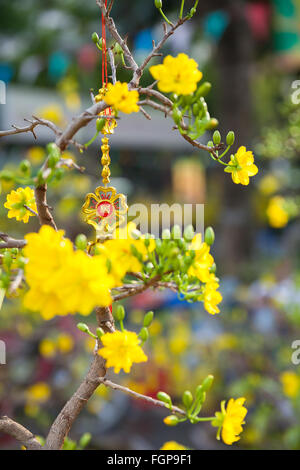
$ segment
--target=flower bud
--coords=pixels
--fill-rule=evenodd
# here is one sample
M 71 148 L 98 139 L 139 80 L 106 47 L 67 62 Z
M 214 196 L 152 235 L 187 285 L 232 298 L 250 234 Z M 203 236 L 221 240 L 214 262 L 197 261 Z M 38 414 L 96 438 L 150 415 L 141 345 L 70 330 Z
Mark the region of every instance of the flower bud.
M 207 130 L 211 130 L 217 127 L 219 124 L 218 120 L 214 118 L 211 118 L 208 123 L 206 127 Z
M 165 240 L 169 240 L 171 238 L 171 234 L 169 229 L 164 229 L 162 232 L 162 239 Z
M 213 141 L 215 145 L 216 145 L 220 144 L 221 140 L 221 135 L 219 131 L 217 130 L 216 130 L 213 135 Z
M 123 306 L 124 305 L 118 305 L 116 311 L 115 316 L 116 320 L 121 321 L 123 321 L 125 317 L 125 310 Z
M 179 225 L 174 225 L 171 231 L 171 235 L 174 240 L 177 240 L 181 238 L 182 232 L 181 234 L 181 229 Z
M 153 320 L 154 314 L 154 312 L 153 311 L 149 311 L 145 316 L 143 322 L 143 326 L 145 327 L 149 327 L 151 324 Z
M 100 327 L 99 326 L 96 330 L 97 337 L 100 339 L 101 339 L 101 337 L 105 334 L 102 328 Z
M 147 341 L 149 337 L 149 333 L 147 328 L 145 327 L 143 327 L 140 332 L 139 335 L 139 336 L 143 342 Z
M 234 143 L 235 139 L 235 135 L 233 131 L 231 131 L 227 134 L 226 141 L 226 142 L 228 146 L 232 146 Z
M 80 439 L 79 444 L 80 447 L 83 448 L 84 448 L 90 443 L 92 436 L 91 434 L 87 432 L 88 433 L 84 433 Z
M 202 383 L 202 388 L 204 392 L 206 392 L 211 388 L 214 378 L 212 375 L 208 375 L 204 380 Z
M 192 240 L 194 237 L 195 233 L 192 225 L 190 225 L 186 227 L 184 231 L 184 239 L 188 242 L 192 241 Z
M 31 166 L 30 162 L 28 160 L 24 160 L 20 163 L 19 167 L 22 173 L 27 174 L 30 172 Z
M 205 232 L 205 243 L 210 246 L 214 243 L 215 239 L 215 236 L 214 231 L 212 227 L 207 227 L 206 231 Z
M 161 391 L 157 393 L 157 398 L 161 401 L 162 401 L 167 404 L 172 405 L 172 401 L 170 396 L 166 393 Z
M 92 41 L 96 44 L 98 43 L 99 39 L 99 37 L 97 33 L 95 31 L 92 35 Z
M 211 89 L 212 87 L 211 83 L 207 82 L 205 82 L 197 89 L 196 94 L 197 98 L 198 97 L 202 96 L 203 97 L 207 95 Z
M 174 122 L 178 125 L 179 125 L 182 119 L 182 114 L 180 110 L 176 107 L 174 105 L 172 115 Z
M 89 329 L 87 325 L 83 323 L 78 323 L 77 326 L 77 328 L 81 331 L 86 333 L 89 332 Z
M 14 176 L 12 172 L 8 170 L 4 170 L 0 172 L 0 179 L 4 180 L 5 182 L 9 182 L 13 180 L 14 178 Z
M 154 3 L 155 3 L 155 7 L 158 9 L 161 9 L 162 7 L 162 0 L 155 0 Z
M 177 416 L 173 415 L 170 415 L 168 416 L 163 420 L 166 425 L 169 426 L 176 426 L 178 424 L 179 420 Z
M 96 120 L 96 128 L 98 132 L 101 132 L 104 126 L 105 126 L 106 120 L 105 118 L 100 118 Z
M 77 235 L 75 242 L 76 247 L 80 250 L 84 250 L 83 251 L 87 248 L 87 238 L 84 234 L 81 234 Z
M 182 401 L 184 405 L 187 410 L 190 408 L 193 402 L 193 398 L 192 393 L 188 390 L 187 390 L 183 393 L 182 400 Z

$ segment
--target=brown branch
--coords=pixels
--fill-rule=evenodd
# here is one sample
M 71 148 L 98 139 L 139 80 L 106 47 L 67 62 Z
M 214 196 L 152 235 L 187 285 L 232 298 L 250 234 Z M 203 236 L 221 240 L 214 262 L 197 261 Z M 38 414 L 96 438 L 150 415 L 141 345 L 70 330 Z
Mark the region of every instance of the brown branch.
M 109 380 L 105 378 L 98 378 L 97 382 L 103 384 L 107 387 L 111 388 L 111 389 L 120 391 L 133 397 L 134 398 L 142 400 L 159 407 L 161 407 L 165 409 L 168 409 L 170 412 L 179 414 L 183 416 L 186 416 L 186 412 L 183 410 L 175 406 L 173 406 L 170 408 L 163 402 L 159 400 L 153 398 L 136 392 L 124 386 L 114 383 Z
M 35 188 L 35 197 L 40 224 L 43 225 L 48 225 L 52 227 L 56 230 L 57 230 L 56 224 L 50 211 L 47 203 L 47 199 L 46 195 L 47 191 L 47 186 L 48 185 L 44 184 Z
M 32 433 L 24 427 L 18 423 L 6 416 L 0 417 L 0 431 L 9 435 L 13 437 L 24 445 L 27 449 L 32 450 L 42 450 L 44 449 Z
M 109 55 L 110 63 L 112 75 L 112 83 L 115 84 L 117 80 L 116 75 L 116 69 L 114 57 L 114 54 L 111 48 L 108 49 Z
M 149 85 L 151 86 L 145 88 L 139 87 L 138 90 L 140 94 L 145 94 L 145 95 L 153 97 L 157 99 L 164 105 L 170 108 L 172 108 L 173 104 L 171 100 L 161 93 L 159 91 L 152 89 L 152 85 Z
M 77 390 L 69 400 L 59 414 L 52 425 L 46 440 L 46 450 L 57 450 L 61 448 L 65 438 L 68 434 L 73 423 L 78 416 L 85 404 L 93 394 L 96 389 L 99 385 L 98 379 L 106 375 L 105 361 L 98 353 L 99 344 L 98 343 L 94 354 L 94 358 L 89 370 L 85 378 Z M 98 308 L 97 307 L 96 312 L 98 324 L 105 332 L 110 332 L 114 331 L 114 321 L 112 316 L 108 307 Z
M 218 157 L 216 153 L 215 152 L 224 148 L 224 144 L 220 144 L 216 146 L 212 147 L 210 147 L 194 140 L 190 138 L 187 134 L 181 134 L 184 139 L 192 145 L 192 146 L 202 150 L 204 150 L 210 153 L 214 156 L 214 158 L 218 159 Z
M 11 237 L 4 233 L 0 233 L 0 239 L 4 241 L 4 243 L 0 243 L 0 249 L 4 249 L 17 248 L 21 249 L 22 248 L 26 245 L 26 241 L 24 240 L 18 240 Z
M 22 283 L 24 274 L 24 271 L 21 269 L 19 269 L 15 278 L 10 284 L 8 292 L 10 296 L 11 295 L 18 290 L 18 289 Z
M 114 302 L 133 296 L 141 293 L 151 287 L 155 287 L 157 283 L 161 278 L 161 274 L 158 274 L 155 276 L 147 282 L 142 284 L 138 284 L 135 286 L 130 287 L 129 289 L 122 293 L 113 296 L 113 300 Z
M 126 58 L 129 65 L 129 68 L 133 70 L 135 72 L 138 68 L 138 66 L 133 57 L 133 56 L 128 47 L 125 40 L 121 37 L 115 25 L 113 18 L 109 16 L 109 11 L 106 9 L 104 0 L 96 0 L 97 5 L 99 6 L 105 18 L 105 22 L 108 29 L 111 35 L 119 44 L 123 50 L 125 58 Z

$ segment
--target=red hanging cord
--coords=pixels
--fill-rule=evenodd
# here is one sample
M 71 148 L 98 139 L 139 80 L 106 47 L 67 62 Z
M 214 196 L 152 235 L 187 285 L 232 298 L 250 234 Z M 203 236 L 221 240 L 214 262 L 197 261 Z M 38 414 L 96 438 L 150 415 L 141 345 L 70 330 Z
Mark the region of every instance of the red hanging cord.
M 107 53 L 106 34 L 106 30 L 105 19 L 103 13 L 102 14 L 102 87 L 106 88 L 108 84 L 107 60 Z M 111 114 L 111 109 L 106 107 L 105 114 L 110 116 Z M 107 0 L 105 0 L 105 7 L 107 7 Z

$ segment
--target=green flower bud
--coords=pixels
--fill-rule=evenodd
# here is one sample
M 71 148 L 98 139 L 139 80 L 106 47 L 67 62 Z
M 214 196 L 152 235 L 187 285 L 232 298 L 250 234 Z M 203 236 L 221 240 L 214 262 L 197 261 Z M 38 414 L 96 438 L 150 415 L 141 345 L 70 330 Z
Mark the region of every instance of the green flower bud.
M 210 246 L 214 243 L 215 239 L 215 236 L 214 231 L 212 227 L 207 227 L 206 231 L 205 232 L 205 243 Z
M 216 130 L 213 135 L 213 141 L 215 145 L 216 145 L 220 144 L 221 140 L 221 135 L 219 131 L 217 130 Z
M 79 444 L 80 447 L 84 449 L 90 442 L 92 437 L 93 436 L 89 433 L 84 433 L 80 439 Z
M 106 119 L 104 118 L 100 118 L 96 120 L 96 128 L 98 132 L 101 132 L 106 122 Z
M 155 3 L 155 7 L 158 9 L 161 9 L 162 7 L 162 0 L 155 0 L 154 3 Z
M 9 269 L 12 263 L 12 258 L 11 253 L 8 249 L 7 252 L 6 250 L 3 256 L 3 264 L 7 266 Z
M 60 156 L 60 151 L 56 144 L 53 142 L 51 142 L 47 145 L 46 150 L 47 148 L 47 152 L 50 156 L 51 154 Z
M 186 227 L 184 231 L 184 239 L 188 242 L 192 241 L 192 240 L 194 237 L 195 233 L 192 225 L 190 225 Z
M 235 135 L 233 131 L 231 131 L 227 134 L 226 141 L 226 142 L 228 146 L 232 146 L 234 143 L 235 139 Z
M 143 327 L 140 332 L 139 335 L 139 336 L 143 342 L 147 341 L 149 337 L 149 333 L 147 328 L 145 327 Z
M 180 226 L 178 225 L 174 225 L 171 231 L 171 233 L 172 239 L 176 240 L 180 239 L 182 235 Z
M 123 321 L 125 317 L 125 310 L 123 306 L 124 305 L 118 305 L 116 310 L 115 317 L 118 321 Z
M 49 158 L 48 159 L 48 166 L 53 169 L 55 168 L 60 159 L 60 155 L 54 154 L 50 154 Z
M 214 118 L 211 118 L 208 123 L 206 127 L 207 130 L 211 130 L 217 127 L 219 124 L 218 120 Z
M 57 180 L 60 181 L 63 177 L 65 173 L 64 169 L 63 168 L 59 168 L 55 170 L 55 174 L 54 175 Z
M 81 234 L 77 235 L 75 242 L 76 247 L 80 250 L 84 250 L 83 251 L 87 248 L 87 238 L 84 234 Z
M 213 264 L 210 268 L 210 270 L 209 268 L 210 273 L 215 273 L 216 271 L 216 265 L 214 262 Z
M 160 391 L 157 394 L 157 398 L 161 401 L 162 401 L 167 404 L 172 405 L 172 401 L 170 396 L 167 393 Z
M 171 234 L 169 229 L 164 229 L 162 232 L 162 239 L 165 240 L 169 240 L 171 238 Z
M 149 327 L 151 324 L 153 320 L 154 314 L 154 312 L 153 311 L 149 311 L 145 316 L 143 322 L 143 326 L 145 327 Z
M 123 53 L 123 49 L 122 48 L 118 42 L 116 42 L 114 48 L 114 49 L 117 54 L 121 54 Z
M 196 12 L 196 8 L 194 7 L 192 7 L 189 13 L 189 16 L 191 19 Z
M 174 105 L 172 115 L 174 122 L 178 125 L 179 125 L 182 119 L 182 114 L 180 110 L 176 107 Z
M 100 327 L 99 326 L 96 330 L 97 337 L 101 340 L 101 337 L 105 334 L 102 328 Z
M 96 44 L 99 42 L 99 37 L 97 33 L 95 31 L 92 35 L 92 37 L 91 37 L 93 42 Z
M 193 106 L 192 111 L 194 116 L 198 116 L 200 112 L 200 108 L 199 103 L 195 103 Z
M 21 172 L 25 174 L 28 174 L 30 172 L 31 166 L 30 162 L 28 160 L 24 160 L 20 163 L 19 167 Z
M 86 333 L 89 332 L 89 329 L 87 325 L 83 323 L 78 323 L 77 326 L 77 328 L 81 331 Z
M 211 388 L 214 378 L 212 375 L 208 375 L 204 380 L 202 383 L 202 387 L 204 392 L 206 392 Z
M 178 417 L 174 415 L 169 415 L 171 416 L 167 416 L 164 420 L 164 423 L 169 426 L 175 426 L 177 425 L 179 421 Z
M 187 390 L 183 393 L 182 397 L 182 401 L 186 409 L 188 410 L 191 406 L 193 402 L 193 398 L 192 393 L 188 390 Z
M 212 87 L 211 83 L 207 82 L 205 82 L 197 89 L 196 94 L 197 97 L 203 97 L 207 95 L 208 94 Z

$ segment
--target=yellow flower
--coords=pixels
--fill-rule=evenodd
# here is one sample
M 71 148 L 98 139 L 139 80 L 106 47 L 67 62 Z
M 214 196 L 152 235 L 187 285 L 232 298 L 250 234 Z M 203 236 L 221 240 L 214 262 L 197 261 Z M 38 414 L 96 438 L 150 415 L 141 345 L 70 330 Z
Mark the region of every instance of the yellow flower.
M 188 449 L 184 446 L 180 444 L 175 441 L 168 441 L 167 443 L 166 441 L 160 449 L 161 450 L 184 450 Z
M 70 313 L 80 313 L 87 316 L 95 306 L 108 306 L 111 302 L 110 289 L 116 285 L 114 277 L 108 274 L 105 257 L 98 256 L 92 257 L 81 251 L 74 251 L 73 246 L 70 240 L 63 238 L 64 232 L 55 230 L 49 226 L 41 226 L 39 233 L 33 233 L 26 235 L 27 244 L 24 250 L 24 254 L 28 261 L 25 267 L 25 277 L 30 289 L 24 297 L 24 304 L 28 309 L 40 312 L 44 319 L 48 320 L 57 315 L 66 315 Z
M 56 352 L 56 346 L 55 341 L 45 338 L 47 339 L 42 340 L 39 345 L 39 351 L 42 356 L 47 358 L 51 358 L 55 356 Z
M 43 147 L 38 146 L 34 146 L 34 147 L 29 148 L 26 154 L 26 158 L 32 162 L 34 164 L 39 164 L 45 158 L 46 154 L 46 153 Z
M 221 412 L 216 412 L 215 414 L 216 418 L 212 421 L 212 425 L 219 428 L 217 435 L 217 439 L 220 439 L 220 434 L 221 434 L 223 442 L 228 445 L 232 445 L 232 444 L 240 439 L 239 435 L 243 430 L 244 419 L 247 413 L 247 409 L 243 406 L 245 402 L 245 398 L 242 397 L 235 400 L 232 397 L 228 402 L 226 410 L 225 407 L 225 400 L 221 404 Z
M 205 286 L 204 291 L 204 307 L 207 312 L 213 315 L 214 315 L 220 312 L 220 309 L 218 308 L 218 304 L 222 302 L 223 299 L 221 294 L 218 291 L 219 285 L 214 275 L 211 275 L 211 279 L 209 280 Z
M 34 191 L 30 187 L 22 188 L 21 187 L 16 190 L 12 190 L 10 194 L 7 195 L 7 199 L 4 205 L 5 208 L 9 209 L 8 218 L 13 218 L 15 217 L 17 221 L 23 221 L 24 223 L 28 223 L 29 217 L 34 216 L 34 214 L 24 206 L 27 206 L 35 212 L 37 211 L 35 200 Z
M 210 253 L 210 246 L 205 243 L 206 242 L 202 243 L 202 239 L 201 234 L 197 234 L 193 239 L 191 244 L 190 249 L 195 251 L 196 256 L 193 265 L 189 269 L 188 273 L 190 276 L 194 276 L 198 278 L 202 282 L 207 282 L 210 278 L 210 269 L 214 263 L 214 259 Z
M 285 209 L 285 199 L 280 196 L 276 196 L 270 199 L 270 201 L 266 211 L 269 223 L 271 227 L 276 228 L 282 228 L 286 226 L 289 220 L 289 215 L 287 211 Z
M 43 119 L 48 120 L 58 125 L 62 125 L 64 120 L 64 116 L 62 108 L 57 104 L 54 103 L 46 106 L 36 111 L 36 113 L 39 117 Z
M 109 83 L 107 87 L 107 91 L 103 98 L 104 101 L 109 105 L 113 107 L 116 111 L 120 111 L 128 114 L 139 111 L 138 100 L 139 102 L 139 93 L 135 90 L 129 90 L 126 82 L 122 83 L 118 81 L 114 85 Z M 97 94 L 96 101 L 100 100 L 99 99 Z
M 187 95 L 192 93 L 197 89 L 197 84 L 201 79 L 203 75 L 198 69 L 198 65 L 194 59 L 190 59 L 187 54 L 181 53 L 176 57 L 169 55 L 165 57 L 162 64 L 150 67 L 150 72 L 155 79 L 158 80 L 158 87 L 160 91 L 168 93 L 172 92 L 178 95 Z
M 291 371 L 286 371 L 281 374 L 280 379 L 281 382 L 283 387 L 283 391 L 286 396 L 290 398 L 294 398 L 298 396 L 300 389 L 300 377 L 295 373 Z
M 73 350 L 74 346 L 74 341 L 71 335 L 67 334 L 68 333 L 62 333 L 64 334 L 60 334 L 57 339 L 57 347 L 62 354 L 66 354 Z
M 256 175 L 258 171 L 257 167 L 254 163 L 254 157 L 252 151 L 247 151 L 245 146 L 241 146 L 238 150 L 236 154 L 231 156 L 231 159 L 228 165 L 225 169 L 225 171 L 231 173 L 233 182 L 236 184 L 249 185 L 249 177 Z
M 114 372 L 118 374 L 122 368 L 124 372 L 129 373 L 133 363 L 147 362 L 147 357 L 139 345 L 139 339 L 136 333 L 124 330 L 126 331 L 116 331 L 112 333 L 107 333 L 103 335 L 101 339 L 104 347 L 100 349 L 98 353 L 105 359 L 107 360 L 106 365 L 108 367 L 114 367 Z
M 29 402 L 33 404 L 38 404 L 45 403 L 50 398 L 51 392 L 49 386 L 44 382 L 39 382 L 29 387 L 26 391 L 26 397 L 28 401 Z
M 274 193 L 280 189 L 280 182 L 275 176 L 271 174 L 268 174 L 262 178 L 261 179 L 258 186 L 261 193 L 264 195 L 268 196 Z

